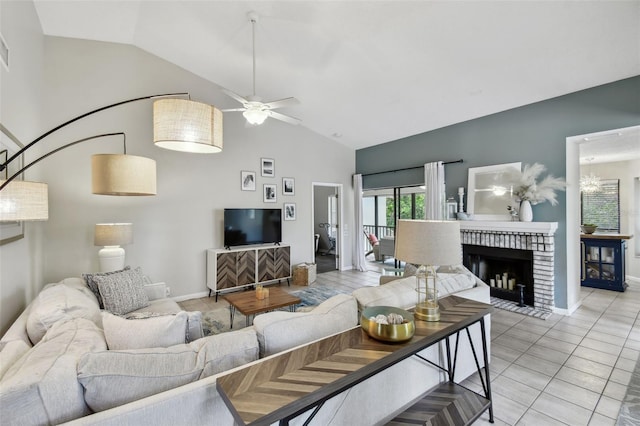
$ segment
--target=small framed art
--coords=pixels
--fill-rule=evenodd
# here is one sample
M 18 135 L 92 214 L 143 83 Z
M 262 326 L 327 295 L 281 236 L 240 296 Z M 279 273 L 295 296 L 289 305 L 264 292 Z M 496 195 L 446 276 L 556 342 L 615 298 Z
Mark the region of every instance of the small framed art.
M 296 204 L 294 203 L 284 203 L 284 220 L 287 221 L 291 221 L 296 220 Z
M 256 191 L 256 173 L 251 171 L 241 171 L 241 191 Z
M 282 179 L 282 189 L 283 195 L 295 195 L 295 182 L 294 178 L 286 178 L 286 177 Z
M 263 201 L 266 203 L 276 203 L 277 201 L 276 192 L 277 188 L 275 184 L 264 184 L 263 187 Z
M 275 177 L 275 163 L 274 159 L 266 158 L 261 158 L 261 176 L 266 177 Z

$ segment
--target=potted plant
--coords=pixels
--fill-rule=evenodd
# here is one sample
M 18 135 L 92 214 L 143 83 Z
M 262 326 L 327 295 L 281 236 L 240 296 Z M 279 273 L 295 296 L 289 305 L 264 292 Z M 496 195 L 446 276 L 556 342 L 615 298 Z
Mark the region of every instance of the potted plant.
M 519 216 L 521 221 L 532 221 L 532 211 L 531 206 L 540 203 L 548 201 L 553 205 L 557 205 L 556 190 L 564 190 L 567 184 L 563 179 L 554 177 L 550 174 L 540 180 L 540 175 L 547 169 L 544 165 L 537 163 L 530 165 L 526 164 L 522 171 L 514 170 L 509 178 L 512 186 L 512 193 L 518 203 L 520 202 Z

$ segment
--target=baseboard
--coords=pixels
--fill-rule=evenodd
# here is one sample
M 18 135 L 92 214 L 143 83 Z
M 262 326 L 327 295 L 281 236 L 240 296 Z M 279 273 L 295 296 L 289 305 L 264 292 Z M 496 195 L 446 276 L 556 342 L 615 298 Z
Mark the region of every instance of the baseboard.
M 581 305 L 582 301 L 581 300 L 577 302 L 574 305 L 567 309 L 559 308 L 555 307 L 553 308 L 553 312 L 560 315 L 569 316 L 578 309 Z
M 177 296 L 172 298 L 173 300 L 177 302 L 181 302 L 187 300 L 206 297 L 209 295 L 209 291 L 204 291 L 206 292 L 200 292 L 187 295 Z
M 629 281 L 636 285 L 640 284 L 640 279 L 639 277 L 635 277 L 628 275 L 626 275 L 626 282 L 627 280 L 628 284 L 632 284 Z

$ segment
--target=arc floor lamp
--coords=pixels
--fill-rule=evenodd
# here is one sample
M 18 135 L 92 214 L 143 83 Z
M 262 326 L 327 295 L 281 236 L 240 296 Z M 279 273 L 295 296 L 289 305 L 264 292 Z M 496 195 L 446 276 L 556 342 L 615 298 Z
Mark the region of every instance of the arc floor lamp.
M 97 154 L 92 157 L 92 193 L 102 195 L 136 196 L 156 194 L 156 170 L 155 161 L 149 158 L 130 155 L 126 154 L 126 136 L 121 132 L 96 135 L 78 140 L 51 151 L 31 162 L 4 180 L 0 180 L 0 222 L 44 220 L 48 220 L 47 184 L 43 183 L 16 180 L 24 171 L 40 161 L 61 150 L 83 142 L 99 138 L 121 135 L 124 137 L 124 154 Z M 0 173 L 33 146 L 51 134 L 79 120 L 102 111 L 133 102 L 157 98 L 153 106 L 153 139 L 155 144 L 161 148 L 194 153 L 214 153 L 221 152 L 223 148 L 223 121 L 222 112 L 214 106 L 186 99 L 177 99 L 176 96 L 189 96 L 189 93 L 171 93 L 140 97 L 119 102 L 98 108 L 73 118 L 53 128 L 23 147 L 0 165 Z

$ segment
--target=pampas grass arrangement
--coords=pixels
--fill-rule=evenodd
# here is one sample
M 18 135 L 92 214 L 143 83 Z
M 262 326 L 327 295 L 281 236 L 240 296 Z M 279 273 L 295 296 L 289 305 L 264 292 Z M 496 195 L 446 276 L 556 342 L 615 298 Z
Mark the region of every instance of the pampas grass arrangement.
M 537 181 L 541 174 L 547 170 L 543 164 L 535 163 L 532 165 L 525 165 L 522 171 L 515 171 L 511 173 L 510 180 L 512 184 L 514 197 L 519 201 L 523 201 L 527 200 L 533 205 L 548 201 L 554 206 L 558 204 L 556 197 L 556 190 L 565 190 L 566 186 L 564 179 L 554 177 L 550 174 L 545 177 L 541 180 Z

